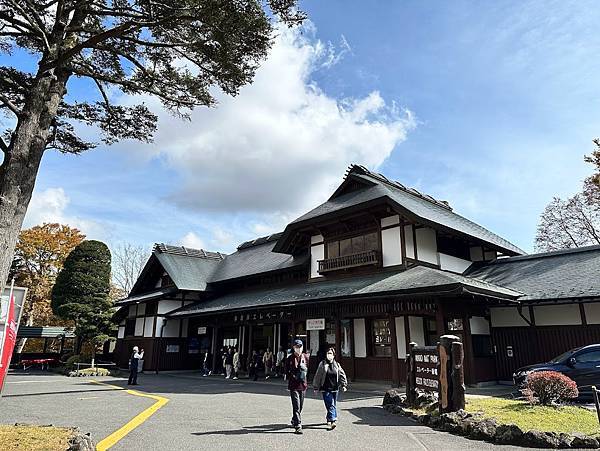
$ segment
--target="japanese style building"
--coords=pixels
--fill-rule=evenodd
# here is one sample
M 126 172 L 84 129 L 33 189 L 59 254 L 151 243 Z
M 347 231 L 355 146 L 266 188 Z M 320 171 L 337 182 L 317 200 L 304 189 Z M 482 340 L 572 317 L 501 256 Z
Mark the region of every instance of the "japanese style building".
M 351 379 L 389 380 L 396 384 L 405 380 L 405 356 L 410 342 L 433 346 L 441 334 L 450 333 L 460 336 L 465 346 L 466 383 L 508 380 L 516 367 L 545 360 L 572 347 L 600 341 L 600 246 L 525 256 L 523 250 L 477 224 L 455 213 L 450 205 L 354 164 L 329 200 L 287 225 L 284 232 L 242 243 L 232 255 L 157 244 L 129 296 L 118 302 L 117 318 L 120 323 L 115 353 L 119 366 L 126 366 L 133 344 L 145 349 L 145 370 L 200 369 L 203 355 L 208 351 L 214 359 L 224 345 L 238 346 L 245 357 L 254 350 L 286 346 L 298 336 L 312 353 L 332 345 Z

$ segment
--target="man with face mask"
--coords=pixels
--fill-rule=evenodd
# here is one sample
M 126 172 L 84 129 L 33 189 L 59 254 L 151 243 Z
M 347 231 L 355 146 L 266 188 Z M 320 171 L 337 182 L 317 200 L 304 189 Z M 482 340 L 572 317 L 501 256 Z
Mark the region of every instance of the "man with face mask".
M 294 428 L 296 434 L 302 434 L 301 416 L 307 385 L 307 380 L 309 360 L 309 356 L 303 352 L 303 344 L 301 340 L 296 339 L 293 344 L 293 351 L 286 361 L 286 372 L 288 383 L 288 389 L 290 393 L 293 413 L 291 423 Z
M 315 392 L 321 390 L 323 394 L 323 398 L 327 413 L 326 418 L 327 424 L 330 430 L 335 429 L 337 420 L 337 405 L 338 391 L 341 390 L 345 392 L 347 389 L 347 380 L 346 375 L 340 364 L 335 359 L 335 348 L 329 348 L 326 354 L 326 357 L 319 365 L 313 380 L 313 385 Z

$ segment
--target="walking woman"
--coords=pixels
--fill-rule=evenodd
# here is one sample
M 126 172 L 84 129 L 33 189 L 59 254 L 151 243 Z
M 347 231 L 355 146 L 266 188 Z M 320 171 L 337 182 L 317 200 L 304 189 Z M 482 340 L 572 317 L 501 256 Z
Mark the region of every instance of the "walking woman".
M 337 402 L 339 390 L 347 391 L 347 380 L 346 375 L 340 364 L 335 359 L 335 350 L 332 348 L 328 348 L 325 359 L 320 362 L 313 380 L 313 385 L 315 392 L 319 390 L 323 392 L 323 398 L 326 409 L 326 419 L 329 430 L 335 429 L 337 420 Z

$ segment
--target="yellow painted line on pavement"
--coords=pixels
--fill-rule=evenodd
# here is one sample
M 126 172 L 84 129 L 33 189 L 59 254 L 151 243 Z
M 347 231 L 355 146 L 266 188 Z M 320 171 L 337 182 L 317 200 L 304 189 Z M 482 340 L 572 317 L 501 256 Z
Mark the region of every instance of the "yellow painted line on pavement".
M 153 405 L 141 412 L 120 428 L 99 442 L 96 446 L 96 451 L 105 451 L 112 447 L 130 432 L 139 426 L 149 418 L 163 406 L 169 402 L 169 399 L 164 397 L 143 393 L 135 390 L 127 389 L 114 385 L 109 384 L 102 382 L 91 380 L 94 383 L 111 387 L 119 390 L 123 390 L 127 393 L 136 396 L 151 398 L 157 401 Z

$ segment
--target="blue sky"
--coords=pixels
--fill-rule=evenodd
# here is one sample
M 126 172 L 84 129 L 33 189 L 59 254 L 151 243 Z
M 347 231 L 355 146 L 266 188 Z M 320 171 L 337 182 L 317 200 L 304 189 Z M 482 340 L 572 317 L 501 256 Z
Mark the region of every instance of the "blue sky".
M 158 103 L 146 99 L 160 114 L 160 128 L 154 144 L 123 142 L 76 157 L 48 152 L 44 158 L 26 226 L 55 219 L 81 227 L 91 238 L 106 240 L 111 246 L 124 241 L 149 246 L 156 241 L 230 252 L 242 241 L 279 230 L 288 222 L 328 197 L 350 163 L 363 163 L 389 177 L 451 203 L 455 211 L 489 228 L 527 251 L 532 251 L 538 216 L 553 196 L 567 196 L 577 191 L 592 168 L 583 162 L 583 155 L 593 149 L 591 140 L 600 134 L 600 37 L 596 31 L 600 10 L 591 2 L 475 2 L 368 2 L 330 0 L 326 2 L 303 1 L 311 21 L 301 30 L 281 31 L 271 56 L 257 75 L 256 82 L 234 99 L 220 98 L 220 107 L 195 112 L 190 122 L 182 122 L 161 111 Z M 70 86 L 70 96 L 90 96 L 87 87 L 76 83 Z M 12 64 L 29 64 L 25 56 L 13 56 Z M 114 92 L 114 101 L 132 101 Z

